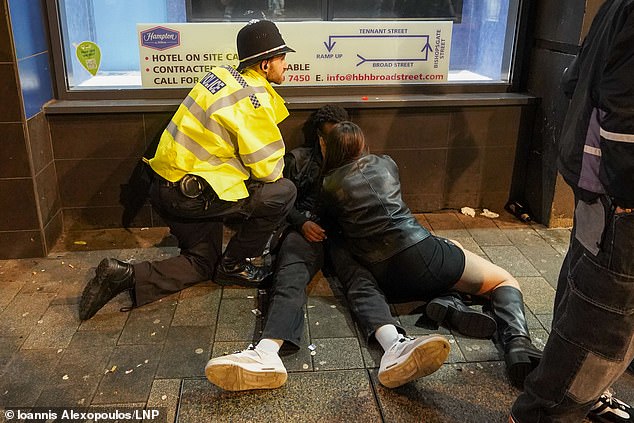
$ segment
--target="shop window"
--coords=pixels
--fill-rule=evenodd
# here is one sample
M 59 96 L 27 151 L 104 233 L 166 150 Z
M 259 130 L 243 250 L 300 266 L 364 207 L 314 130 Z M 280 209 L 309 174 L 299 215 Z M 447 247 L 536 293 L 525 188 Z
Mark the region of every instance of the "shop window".
M 376 19 L 422 19 L 445 20 L 452 20 L 459 22 L 462 11 L 462 0 L 430 0 L 426 1 L 416 0 L 344 0 L 336 1 L 332 0 L 333 19 Z
M 410 84 L 420 86 L 443 83 L 447 85 L 498 84 L 506 91 L 511 82 L 521 10 L 522 0 L 241 0 L 67 0 L 47 0 L 58 90 L 62 98 L 86 98 L 79 96 L 73 97 L 74 93 L 93 92 L 99 99 L 99 92 L 105 93 L 102 98 L 126 98 L 178 97 L 181 93 L 167 87 L 160 90 L 143 84 L 142 77 L 145 67 L 140 53 L 138 24 L 163 25 L 208 22 L 220 24 L 231 22 L 241 25 L 252 18 L 266 18 L 278 22 L 283 31 L 283 25 L 306 22 L 313 24 L 326 21 L 355 25 L 361 22 L 404 22 L 412 26 L 419 22 L 451 22 L 451 40 L 447 78 L 440 81 L 414 81 Z M 97 65 L 92 57 L 79 58 L 78 47 L 87 41 L 93 43 L 100 49 L 98 68 L 94 73 L 86 65 Z M 322 82 L 318 84 L 314 79 L 302 82 L 302 86 L 318 85 L 327 89 L 329 84 Z M 357 81 L 358 86 L 376 85 L 376 82 Z M 292 40 L 293 46 L 301 47 L 302 37 Z M 351 68 L 359 67 L 358 62 L 350 64 Z M 295 85 L 290 81 L 289 88 Z
M 225 20 L 247 20 L 251 18 L 265 17 L 278 19 L 299 20 L 380 19 L 448 19 L 459 21 L 461 16 L 463 0 L 302 0 L 188 0 L 188 20 L 193 22 L 202 21 Z

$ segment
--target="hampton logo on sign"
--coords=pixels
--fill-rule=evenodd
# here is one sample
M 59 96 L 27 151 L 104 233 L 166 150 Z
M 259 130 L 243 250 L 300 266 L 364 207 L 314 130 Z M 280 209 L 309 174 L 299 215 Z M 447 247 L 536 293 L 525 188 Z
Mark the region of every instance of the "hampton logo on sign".
M 155 27 L 141 32 L 141 45 L 156 50 L 164 50 L 175 47 L 180 46 L 180 32 L 159 26 Z

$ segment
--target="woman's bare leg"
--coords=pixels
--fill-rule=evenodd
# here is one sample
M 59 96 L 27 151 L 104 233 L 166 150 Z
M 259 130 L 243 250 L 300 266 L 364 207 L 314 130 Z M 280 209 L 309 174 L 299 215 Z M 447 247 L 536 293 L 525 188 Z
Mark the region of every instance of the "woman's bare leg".
M 491 309 L 497 324 L 497 337 L 504 350 L 506 367 L 512 383 L 517 387 L 522 387 L 525 377 L 538 365 L 542 353 L 532 344 L 525 316 L 522 294 L 518 282 L 508 271 L 477 255 L 464 249 L 460 244 L 456 243 L 465 253 L 465 268 L 459 281 L 454 285 L 454 289 L 461 292 L 487 297 L 491 299 Z
M 454 289 L 460 292 L 487 297 L 495 289 L 502 286 L 511 286 L 520 290 L 519 282 L 507 271 L 499 266 L 463 248 L 459 243 L 452 241 L 463 250 L 465 257 L 465 267 L 462 275 L 458 282 L 454 285 Z

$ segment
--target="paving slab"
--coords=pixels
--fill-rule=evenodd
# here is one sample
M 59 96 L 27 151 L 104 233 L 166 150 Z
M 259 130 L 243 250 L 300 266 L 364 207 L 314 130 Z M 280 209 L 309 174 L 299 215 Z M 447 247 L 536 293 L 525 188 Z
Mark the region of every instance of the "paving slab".
M 142 307 L 136 308 L 129 312 L 129 316 L 121 335 L 118 344 L 161 344 L 165 341 L 177 303 L 176 299 L 178 294 L 160 300 Z
M 0 313 L 2 313 L 6 308 L 13 300 L 16 295 L 20 292 L 24 283 L 20 283 L 15 281 L 10 281 L 4 278 L 4 282 L 0 285 Z M 4 274 L 0 273 L 0 278 L 6 277 Z
M 544 242 L 544 245 L 539 246 L 531 245 L 518 245 L 518 248 L 522 253 L 533 265 L 539 272 L 543 278 L 547 280 L 553 288 L 556 288 L 559 274 L 565 256 Z
M 356 337 L 356 332 L 355 325 L 346 304 L 345 299 L 338 297 L 325 297 L 309 297 L 307 303 L 307 310 L 310 334 L 311 338 L 339 338 Z
M 150 395 L 147 402 L 147 409 L 156 409 L 165 414 L 165 423 L 170 423 L 175 422 L 176 414 L 177 414 L 180 394 L 180 390 L 182 382 L 181 379 L 155 379 L 152 384 Z
M 149 395 L 159 361 L 162 345 L 147 344 L 145 345 L 123 345 L 115 347 L 106 366 L 107 373 L 105 373 L 96 391 L 91 403 L 96 405 L 146 402 Z
M 259 316 L 259 311 L 256 298 L 239 299 L 233 298 L 222 299 L 219 309 L 217 325 L 215 337 L 216 341 L 241 341 L 252 342 L 256 339 L 259 339 L 259 334 L 256 334 L 256 320 Z
M 53 405 L 60 407 L 69 407 L 86 406 L 90 403 L 95 392 L 106 371 L 106 366 L 115 347 L 101 347 L 87 347 L 68 349 L 63 352 L 60 361 L 52 372 L 37 401 L 36 406 L 44 408 Z
M 381 416 L 373 394 L 372 387 L 366 369 L 320 372 L 309 372 L 291 373 L 286 384 L 279 389 L 242 392 L 230 392 L 222 391 L 205 380 L 191 379 L 183 382 L 178 421 L 184 423 L 208 421 L 219 422 L 251 422 L 260 420 L 265 417 L 267 421 L 284 422 L 381 422 Z
M 169 331 L 160 359 L 156 375 L 157 378 L 168 379 L 196 377 L 204 377 L 204 367 L 211 353 L 211 349 L 214 331 L 213 326 L 172 326 Z
M 335 370 L 364 368 L 364 364 L 358 338 L 325 338 L 317 339 L 313 338 L 314 349 L 311 354 L 315 371 L 320 370 Z
M 237 286 L 227 286 L 222 288 L 222 299 L 253 299 L 257 298 L 258 293 L 258 289 L 254 288 L 249 288 Z
M 48 308 L 51 301 L 56 295 L 52 293 L 34 293 L 30 294 L 18 294 L 14 296 L 12 300 L 0 314 L 0 333 L 4 336 L 19 336 L 28 337 L 33 329 L 35 329 L 38 323 Z
M 63 348 L 67 347 L 76 332 L 80 322 L 79 322 L 73 309 L 63 305 L 53 305 L 48 308 L 28 337 L 22 347 L 24 349 L 59 348 Z
M 549 314 L 537 314 L 535 315 L 538 320 L 539 320 L 543 327 L 549 333 L 552 327 L 553 315 L 552 313 Z
M 38 350 L 21 350 L 19 354 L 14 354 L 9 363 L 4 367 L 0 376 L 0 407 L 32 407 L 36 402 L 38 397 L 50 381 L 55 368 L 62 356 L 63 350 L 53 349 L 42 349 Z
M 189 326 L 198 325 L 215 327 L 222 293 L 222 289 L 218 286 L 214 284 L 209 283 L 207 284 L 202 284 L 191 287 L 181 292 L 173 318 L 172 322 L 172 326 Z
M 505 233 L 494 225 L 494 227 L 478 227 L 468 228 L 469 233 L 474 240 L 481 248 L 489 246 L 509 246 L 513 244 L 508 238 Z
M 550 247 L 550 244 L 537 232 L 530 227 L 523 225 L 517 226 L 502 226 L 501 230 L 512 243 L 513 245 L 520 246 L 546 247 Z
M 389 305 L 394 317 L 413 337 L 439 333 L 448 339 L 452 348 L 446 363 L 435 373 L 396 389 L 384 389 L 375 377 L 384 351 L 375 340 L 367 341 L 351 314 L 337 278 L 320 272 L 308 286 L 303 338 L 296 353 L 284 348 L 282 360 L 289 373 L 288 383 L 280 389 L 237 393 L 221 391 L 206 380 L 203 372 L 208 358 L 241 350 L 260 337 L 263 321 L 256 310 L 265 311 L 265 296 L 256 288 L 225 287 L 206 281 L 133 311 L 124 311 L 131 303 L 127 293 L 120 294 L 88 321 L 78 321 L 77 306 L 81 292 L 104 256 L 128 261 L 159 260 L 179 254 L 173 239 L 163 231 L 135 229 L 117 236 L 117 230 L 89 231 L 67 235 L 64 250 L 56 250 L 45 258 L 0 260 L 0 406 L 75 407 L 86 410 L 160 410 L 160 423 L 213 421 L 348 422 L 446 422 L 472 423 L 506 421 L 511 404 L 519 392 L 508 383 L 502 354 L 490 340 L 470 339 L 423 317 L 425 301 Z M 496 220 L 446 211 L 417 216 L 422 223 L 439 235 L 455 239 L 468 249 L 504 267 L 518 278 L 524 294 L 527 322 L 536 346 L 543 349 L 551 326 L 556 277 L 568 245 L 570 229 L 550 229 L 534 223 L 526 224 L 503 212 Z M 634 376 L 627 373 L 615 383 L 616 397 L 634 404 Z M 85 240 L 87 245 L 75 245 L 72 240 Z
M 530 276 L 542 276 L 533 265 L 521 252 L 516 246 L 482 246 L 482 250 L 486 253 L 490 261 L 505 269 L 515 277 Z
M 395 389 L 384 388 L 376 380 L 376 373 L 372 371 L 372 377 L 381 409 L 384 422 L 508 422 L 508 412 L 512 403 L 519 392 L 507 382 L 503 363 L 495 363 L 455 364 L 444 365 L 438 372 Z
M 456 336 L 456 343 L 465 358 L 466 362 L 474 362 L 497 361 L 503 359 L 503 357 L 498 350 L 493 342 L 489 339 L 481 339 L 469 338 L 461 336 Z
M 448 212 L 439 212 L 437 213 L 425 213 L 424 215 L 425 219 L 429 224 L 434 231 L 447 230 L 466 230 L 464 225 L 456 213 Z
M 529 308 L 532 313 L 539 314 L 552 314 L 556 290 L 547 280 L 542 277 L 517 277 L 524 297 L 524 302 Z

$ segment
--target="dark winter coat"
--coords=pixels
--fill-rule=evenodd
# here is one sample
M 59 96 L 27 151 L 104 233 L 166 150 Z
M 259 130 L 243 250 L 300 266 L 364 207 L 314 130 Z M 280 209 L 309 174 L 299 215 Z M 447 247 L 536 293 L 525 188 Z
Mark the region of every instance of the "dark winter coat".
M 588 202 L 604 193 L 613 198 L 614 203 L 624 208 L 634 208 L 634 0 L 608 0 L 603 5 L 596 16 L 578 55 L 564 75 L 562 83 L 565 93 L 572 99 L 562 131 L 559 147 L 559 171 L 578 197 Z

